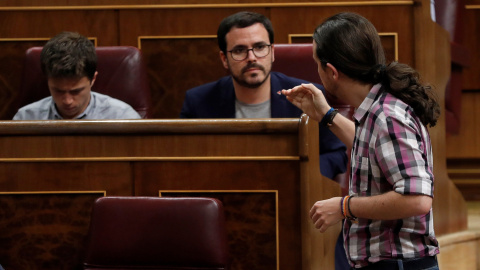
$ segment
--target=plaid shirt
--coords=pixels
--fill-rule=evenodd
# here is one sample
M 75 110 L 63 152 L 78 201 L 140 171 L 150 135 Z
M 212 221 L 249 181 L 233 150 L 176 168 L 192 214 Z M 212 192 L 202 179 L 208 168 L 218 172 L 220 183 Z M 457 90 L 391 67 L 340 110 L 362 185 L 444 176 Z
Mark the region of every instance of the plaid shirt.
M 356 129 L 353 149 L 351 155 L 351 169 L 349 195 L 361 197 L 379 195 L 393 190 L 401 194 L 421 194 L 433 197 L 433 162 L 432 149 L 428 131 L 415 114 L 412 108 L 397 98 L 385 91 L 381 91 L 381 85 L 377 84 L 370 91 L 368 95 L 354 114 Z M 438 243 L 434 233 L 432 208 L 426 215 L 396 220 L 384 220 L 358 219 L 358 224 L 346 220 L 344 226 L 345 249 L 352 266 L 362 267 L 374 262 L 386 259 L 407 258 L 415 258 L 434 255 L 439 253 Z

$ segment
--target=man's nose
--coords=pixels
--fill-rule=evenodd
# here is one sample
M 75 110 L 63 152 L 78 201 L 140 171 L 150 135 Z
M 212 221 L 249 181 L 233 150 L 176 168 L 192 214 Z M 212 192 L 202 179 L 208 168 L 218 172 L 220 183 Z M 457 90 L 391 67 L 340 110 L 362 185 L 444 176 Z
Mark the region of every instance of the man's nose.
M 254 54 L 253 50 L 248 50 L 247 53 L 247 60 L 250 61 L 256 61 L 257 59 L 256 55 Z
M 73 97 L 69 94 L 64 94 L 62 101 L 63 103 L 68 105 L 72 103 L 73 101 Z

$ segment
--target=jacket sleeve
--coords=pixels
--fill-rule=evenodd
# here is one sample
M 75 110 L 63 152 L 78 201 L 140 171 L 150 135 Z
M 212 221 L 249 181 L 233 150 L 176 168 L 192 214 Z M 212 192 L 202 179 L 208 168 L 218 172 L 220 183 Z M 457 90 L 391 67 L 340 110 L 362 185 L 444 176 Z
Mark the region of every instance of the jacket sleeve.
M 326 127 L 319 124 L 319 132 L 320 136 L 319 140 L 320 152 L 320 168 L 321 174 L 331 179 L 333 179 L 338 174 L 344 173 L 347 168 L 348 158 L 346 153 L 347 149 L 345 145 Z
M 334 179 L 336 175 L 346 172 L 348 160 L 346 152 L 347 150 L 346 146 L 326 127 L 319 125 L 319 135 L 320 157 L 320 171 L 322 175 L 331 179 Z M 274 76 L 277 83 L 281 89 L 285 89 L 293 87 L 303 83 L 309 83 L 309 82 L 295 78 L 289 77 L 279 73 L 275 73 Z M 292 105 L 293 108 L 289 110 L 288 117 L 299 117 L 302 113 L 302 111 L 296 107 Z M 316 87 L 324 92 L 325 90 L 322 85 L 314 83 Z
M 331 132 L 329 128 L 319 124 L 319 130 L 320 138 L 319 142 L 320 150 L 320 170 L 323 175 L 331 179 L 334 179 L 336 175 L 343 173 L 347 171 L 348 161 L 347 152 L 347 147 Z M 323 86 L 315 83 L 315 86 L 324 92 L 325 90 Z
M 194 110 L 191 108 L 193 107 L 192 102 L 193 101 L 191 97 L 189 92 L 187 90 L 185 97 L 182 108 L 180 114 L 180 118 L 196 118 L 194 114 Z

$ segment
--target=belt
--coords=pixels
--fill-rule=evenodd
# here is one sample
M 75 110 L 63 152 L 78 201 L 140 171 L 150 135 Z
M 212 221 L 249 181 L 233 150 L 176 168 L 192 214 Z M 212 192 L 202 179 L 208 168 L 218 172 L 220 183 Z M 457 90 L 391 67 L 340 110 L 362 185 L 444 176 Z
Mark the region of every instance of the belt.
M 437 262 L 436 256 L 429 256 L 425 257 L 412 259 L 400 259 L 400 260 L 404 270 L 420 270 L 430 268 L 438 265 Z M 387 260 L 383 260 L 364 267 L 358 269 L 362 270 L 390 270 L 390 269 L 394 270 L 399 269 L 399 260 L 394 260 L 391 259 Z

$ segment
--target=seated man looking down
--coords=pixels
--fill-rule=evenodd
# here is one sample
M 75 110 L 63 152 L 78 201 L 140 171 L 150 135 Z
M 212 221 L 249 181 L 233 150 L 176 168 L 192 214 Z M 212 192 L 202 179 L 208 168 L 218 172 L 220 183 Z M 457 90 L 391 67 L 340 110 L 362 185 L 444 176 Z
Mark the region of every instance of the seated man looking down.
M 289 77 L 277 72 L 271 72 L 274 56 L 274 33 L 270 20 L 261 14 L 250 12 L 239 12 L 224 19 L 219 26 L 217 33 L 218 42 L 220 49 L 220 58 L 225 69 L 232 75 L 224 77 L 217 81 L 196 87 L 187 91 L 180 117 L 185 118 L 292 118 L 300 117 L 302 111 L 293 105 L 282 95 L 276 93 L 283 89 L 289 89 L 297 85 L 308 82 L 295 78 Z M 320 170 L 323 175 L 332 179 L 338 174 L 345 172 L 347 162 L 346 147 L 326 126 L 320 126 Z
M 47 79 L 49 89 L 51 96 L 45 98 L 39 101 L 29 104 L 19 109 L 12 120 L 45 120 L 68 119 L 138 119 L 142 117 L 129 105 L 121 101 L 102 94 L 91 91 L 93 85 L 98 74 L 96 70 L 97 66 L 97 58 L 94 45 L 85 37 L 77 33 L 67 32 L 62 32 L 48 41 L 41 51 L 41 64 L 42 70 Z

